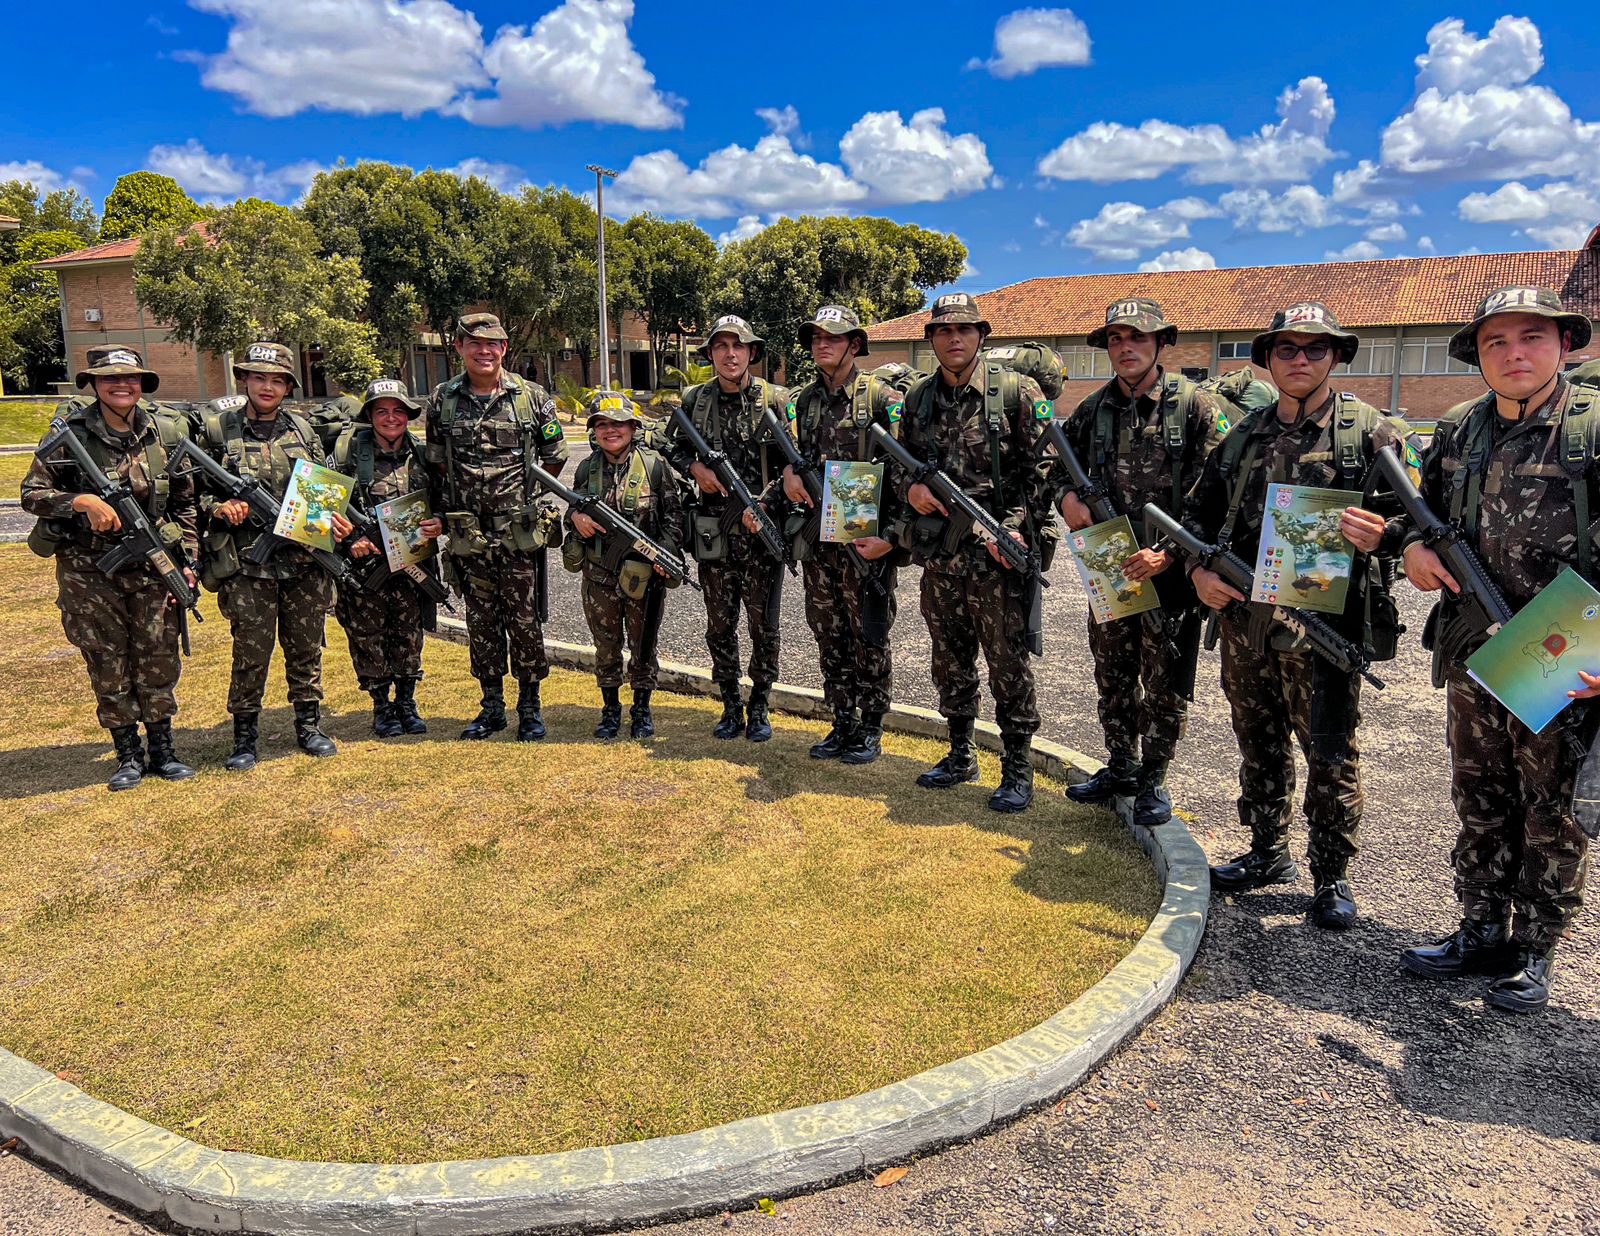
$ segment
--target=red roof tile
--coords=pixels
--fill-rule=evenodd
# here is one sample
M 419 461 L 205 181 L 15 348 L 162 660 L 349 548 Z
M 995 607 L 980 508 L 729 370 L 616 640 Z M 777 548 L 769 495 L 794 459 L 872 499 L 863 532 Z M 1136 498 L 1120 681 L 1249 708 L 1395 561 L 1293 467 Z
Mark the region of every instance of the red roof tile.
M 132 237 L 71 252 L 37 263 L 38 267 L 48 269 L 73 265 L 78 263 L 131 259 L 137 254 L 142 238 Z

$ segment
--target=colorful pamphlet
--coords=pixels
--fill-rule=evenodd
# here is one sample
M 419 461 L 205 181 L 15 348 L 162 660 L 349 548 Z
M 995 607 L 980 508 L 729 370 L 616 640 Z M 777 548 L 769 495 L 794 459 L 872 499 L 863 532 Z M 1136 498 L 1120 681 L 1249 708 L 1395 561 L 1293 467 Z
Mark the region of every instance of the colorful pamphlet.
M 1140 548 L 1127 515 L 1068 534 L 1067 543 L 1080 574 L 1094 620 L 1103 623 L 1143 613 L 1160 607 L 1160 600 L 1153 580 L 1131 581 L 1121 571 L 1122 564 Z
M 1268 485 L 1251 600 L 1339 615 L 1345 610 L 1355 549 L 1339 530 L 1342 514 L 1358 497 L 1344 490 L 1277 484 Z
M 1586 688 L 1577 671 L 1600 672 L 1600 593 L 1569 566 L 1466 661 L 1467 672 L 1527 727 L 1538 733 L 1571 702 L 1566 692 Z
M 353 479 L 305 460 L 297 460 L 273 530 L 280 537 L 316 549 L 331 551 L 335 548 L 332 526 L 332 515 L 346 513 L 355 483 Z
M 435 552 L 436 542 L 420 533 L 420 524 L 432 517 L 425 491 L 417 491 L 377 505 L 375 513 L 383 543 L 382 547 L 390 570 L 396 572 L 428 560 Z
M 885 472 L 883 463 L 825 459 L 823 469 L 823 494 L 819 536 L 822 542 L 845 543 L 879 535 L 879 520 Z

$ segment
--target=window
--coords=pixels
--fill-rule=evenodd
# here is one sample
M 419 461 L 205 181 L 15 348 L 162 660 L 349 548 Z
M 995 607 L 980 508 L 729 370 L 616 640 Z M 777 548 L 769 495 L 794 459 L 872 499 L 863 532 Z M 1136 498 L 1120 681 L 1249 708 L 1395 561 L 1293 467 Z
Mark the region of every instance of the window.
M 1067 380 L 1108 379 L 1112 376 L 1109 354 L 1104 350 L 1083 345 L 1060 347 Z
M 1226 341 L 1218 344 L 1218 361 L 1241 360 L 1249 361 L 1251 354 L 1251 341 L 1245 340 L 1243 341 Z
M 1394 342 L 1392 338 L 1374 340 L 1362 339 L 1359 351 L 1350 364 L 1337 366 L 1335 372 L 1342 375 L 1371 375 L 1386 376 L 1394 373 Z
M 1407 339 L 1403 341 L 1401 353 L 1401 373 L 1406 375 L 1471 374 L 1475 372 L 1474 367 L 1448 356 L 1449 336 L 1427 336 Z

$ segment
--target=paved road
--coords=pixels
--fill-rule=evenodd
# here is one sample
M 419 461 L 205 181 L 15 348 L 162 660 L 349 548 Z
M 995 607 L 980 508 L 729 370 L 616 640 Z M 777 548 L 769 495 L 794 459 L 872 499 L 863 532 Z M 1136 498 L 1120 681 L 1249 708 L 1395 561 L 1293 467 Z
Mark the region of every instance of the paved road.
M 1125 1051 L 1062 1103 L 974 1142 L 921 1160 L 902 1183 L 880 1191 L 860 1181 L 777 1205 L 788 1236 L 843 1236 L 890 1231 L 972 1234 L 1075 1231 L 1090 1233 L 1600 1233 L 1600 973 L 1595 912 L 1587 910 L 1558 962 L 1555 1006 L 1543 1017 L 1517 1020 L 1484 1011 L 1474 981 L 1432 986 L 1398 973 L 1396 952 L 1454 925 L 1447 860 L 1452 837 L 1441 699 L 1427 684 L 1425 660 L 1412 639 L 1384 673 L 1390 689 L 1366 696 L 1367 808 L 1364 849 L 1352 872 L 1363 921 L 1344 936 L 1327 936 L 1303 924 L 1310 883 L 1216 904 L 1207 941 L 1177 1000 Z M 1247 845 L 1234 817 L 1237 759 L 1211 653 L 1201 667 L 1201 698 L 1172 782 L 1212 858 L 1229 858 Z M 1039 670 L 1046 734 L 1086 752 L 1100 751 L 1079 589 L 1059 568 L 1046 605 L 1052 628 Z M 71 1236 L 147 1230 L 17 1157 L 0 1159 L 0 1232 L 7 1236 Z M 899 699 L 933 702 L 913 571 L 902 584 L 896 639 Z M 677 591 L 662 636 L 662 656 L 704 664 L 701 611 L 692 593 Z M 814 654 L 793 580 L 785 599 L 784 679 L 816 686 Z M 752 1211 L 668 1226 L 662 1236 L 779 1230 L 771 1219 Z M 558 571 L 551 636 L 587 641 L 569 577 Z M 1405 620 L 1419 632 L 1425 607 L 1403 589 Z

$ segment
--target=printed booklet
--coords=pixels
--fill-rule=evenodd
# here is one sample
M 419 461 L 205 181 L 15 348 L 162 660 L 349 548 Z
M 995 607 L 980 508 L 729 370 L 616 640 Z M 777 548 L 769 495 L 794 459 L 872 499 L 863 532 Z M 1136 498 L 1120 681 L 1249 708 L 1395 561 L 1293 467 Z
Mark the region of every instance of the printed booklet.
M 1278 484 L 1268 485 L 1251 601 L 1342 615 L 1345 608 L 1355 550 L 1339 529 L 1342 512 L 1359 501 L 1358 495 L 1340 490 Z
M 375 511 L 382 538 L 382 546 L 390 571 L 397 572 L 425 561 L 434 555 L 436 542 L 420 533 L 420 524 L 432 517 L 426 493 L 417 491 L 377 505 Z
M 825 460 L 823 470 L 823 492 L 819 539 L 824 542 L 845 543 L 879 535 L 879 516 L 885 472 L 883 463 Z
M 1600 666 L 1600 594 L 1569 566 L 1466 661 L 1467 673 L 1536 734 L 1570 704 L 1567 691 L 1585 689 L 1578 670 L 1595 673 Z
M 1123 516 L 1068 534 L 1067 543 L 1079 572 L 1096 623 L 1104 623 L 1159 608 L 1160 604 L 1154 580 L 1132 581 L 1122 574 L 1121 565 L 1140 548 L 1128 516 Z M 1168 569 L 1181 570 L 1180 563 Z
M 305 460 L 297 460 L 273 530 L 279 536 L 301 545 L 331 552 L 335 547 L 332 529 L 332 514 L 346 514 L 355 483 L 353 479 Z

